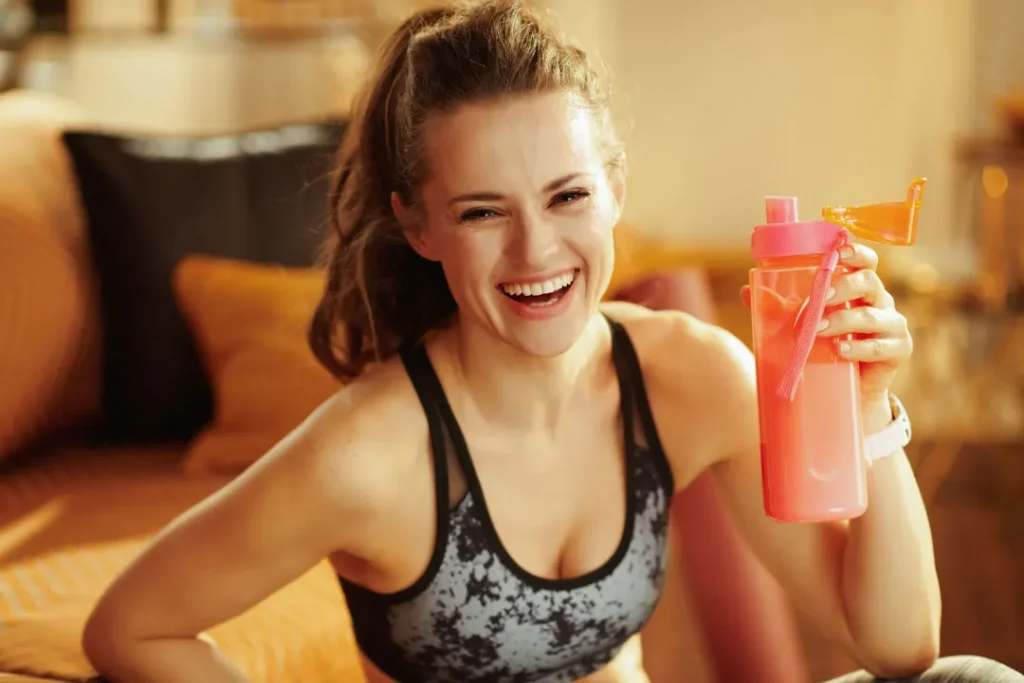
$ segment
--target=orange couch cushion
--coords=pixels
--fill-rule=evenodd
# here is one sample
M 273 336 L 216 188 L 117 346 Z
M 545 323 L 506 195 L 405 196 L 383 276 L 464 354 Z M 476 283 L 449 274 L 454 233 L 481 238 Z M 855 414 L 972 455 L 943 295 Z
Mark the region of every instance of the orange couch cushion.
M 19 449 L 47 428 L 69 425 L 97 412 L 99 399 L 99 326 L 95 290 L 73 174 L 60 142 L 62 127 L 83 117 L 72 105 L 40 94 L 13 92 L 0 95 L 0 222 L 0 413 L 0 460 Z
M 188 478 L 180 471 L 180 450 L 172 448 L 124 449 L 70 451 L 38 457 L 0 476 L 0 634 L 0 682 L 5 674 L 33 676 L 48 680 L 88 681 L 95 673 L 83 655 L 80 642 L 85 620 L 102 591 L 160 529 L 181 513 L 216 490 L 229 479 L 220 477 Z M 364 678 L 344 598 L 332 567 L 324 561 L 255 607 L 209 631 L 220 647 L 250 680 L 271 683 L 297 681 L 331 681 L 361 683 Z
M 273 446 L 342 385 L 319 364 L 306 344 L 306 330 L 323 288 L 322 271 L 264 265 L 207 256 L 190 256 L 181 262 L 175 272 L 174 288 L 180 306 L 191 326 L 214 391 L 214 419 L 192 442 L 185 457 L 185 470 L 190 473 L 236 473 L 251 464 Z

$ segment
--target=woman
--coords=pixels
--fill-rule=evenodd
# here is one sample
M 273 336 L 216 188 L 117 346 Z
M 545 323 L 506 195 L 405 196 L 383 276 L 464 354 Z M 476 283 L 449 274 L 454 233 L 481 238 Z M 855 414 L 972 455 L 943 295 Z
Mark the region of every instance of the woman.
M 820 627 L 843 643 L 872 674 L 911 675 L 932 667 L 938 652 L 940 602 L 927 519 L 907 461 L 901 451 L 871 467 L 871 510 L 850 524 L 776 524 L 762 512 L 755 391 L 750 353 L 732 336 L 681 314 L 656 313 L 626 305 L 599 305 L 613 268 L 613 232 L 625 199 L 623 156 L 612 130 L 599 81 L 581 51 L 566 45 L 517 2 L 493 2 L 421 13 L 408 20 L 389 41 L 342 150 L 328 284 L 311 330 L 311 344 L 322 363 L 350 383 L 245 474 L 172 524 L 102 597 L 86 628 L 84 647 L 97 669 L 116 681 L 230 681 L 242 678 L 201 633 L 265 598 L 328 556 L 339 573 L 371 681 L 519 681 L 645 682 L 636 634 L 658 601 L 665 569 L 669 497 L 705 470 L 712 470 L 739 526 L 760 557 Z M 870 432 L 894 420 L 887 391 L 897 365 L 912 350 L 907 326 L 875 274 L 876 254 L 857 246 L 843 256 L 858 272 L 836 281 L 834 300 L 864 304 L 831 317 L 823 335 L 863 333 L 874 337 L 843 350 L 844 357 L 863 361 L 863 416 Z

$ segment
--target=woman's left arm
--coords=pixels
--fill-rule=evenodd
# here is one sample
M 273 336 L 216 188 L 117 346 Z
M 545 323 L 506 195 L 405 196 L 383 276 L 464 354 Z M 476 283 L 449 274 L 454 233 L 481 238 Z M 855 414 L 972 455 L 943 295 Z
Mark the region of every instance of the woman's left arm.
M 902 449 L 873 463 L 868 470 L 868 509 L 863 515 L 848 522 L 819 524 L 778 523 L 767 517 L 763 507 L 756 389 L 753 356 L 741 342 L 722 330 L 707 329 L 700 333 L 699 353 L 707 356 L 688 373 L 690 386 L 716 387 L 707 394 L 706 422 L 718 427 L 707 458 L 723 497 L 744 537 L 800 607 L 828 634 L 843 643 L 863 667 L 882 678 L 917 673 L 929 667 L 938 655 L 941 603 L 928 519 L 911 467 Z M 911 353 L 911 341 L 906 322 L 875 272 L 878 257 L 868 247 L 848 247 L 841 260 L 854 271 L 834 279 L 831 305 L 849 301 L 853 307 L 831 314 L 821 336 L 836 336 L 857 333 L 870 338 L 839 344 L 838 353 L 847 359 L 861 362 L 862 409 L 865 435 L 877 432 L 893 420 L 887 391 L 900 362 Z M 670 459 L 681 457 L 685 446 L 664 443 Z M 680 321 L 682 336 L 692 340 L 694 322 Z

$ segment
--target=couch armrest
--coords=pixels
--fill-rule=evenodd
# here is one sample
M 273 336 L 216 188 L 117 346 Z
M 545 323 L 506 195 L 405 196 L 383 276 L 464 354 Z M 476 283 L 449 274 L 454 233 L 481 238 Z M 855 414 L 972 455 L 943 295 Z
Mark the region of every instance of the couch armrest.
M 73 106 L 48 96 L 16 91 L 0 95 L 0 232 L 0 378 L 0 460 L 51 427 L 69 425 L 97 412 L 99 389 L 99 324 L 96 291 L 73 171 L 59 138 L 64 128 L 83 119 Z

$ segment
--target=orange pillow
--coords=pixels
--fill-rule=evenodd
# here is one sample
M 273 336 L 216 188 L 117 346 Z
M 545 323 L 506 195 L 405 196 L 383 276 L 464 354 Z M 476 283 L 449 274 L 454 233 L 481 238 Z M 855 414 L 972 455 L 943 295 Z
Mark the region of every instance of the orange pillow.
M 324 286 L 323 271 L 257 264 L 209 256 L 192 255 L 181 261 L 174 274 L 174 289 L 179 306 L 190 325 L 214 391 L 214 418 L 190 444 L 183 463 L 187 474 L 235 474 L 248 467 L 285 436 L 342 385 L 318 363 L 306 343 L 308 325 Z

